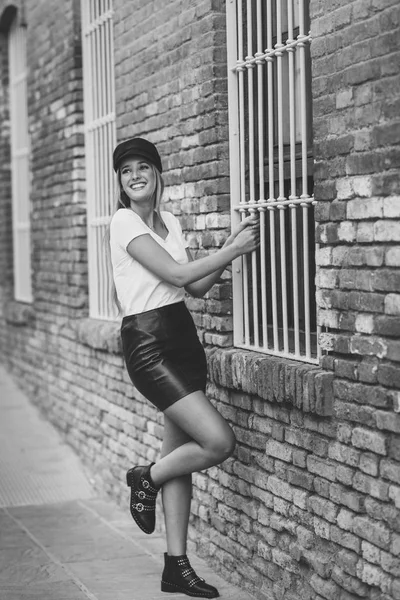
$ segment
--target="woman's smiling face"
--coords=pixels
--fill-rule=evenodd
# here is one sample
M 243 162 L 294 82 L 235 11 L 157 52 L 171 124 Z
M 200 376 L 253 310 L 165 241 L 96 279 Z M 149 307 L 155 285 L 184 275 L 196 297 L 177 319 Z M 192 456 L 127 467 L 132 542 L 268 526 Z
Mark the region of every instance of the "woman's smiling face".
M 122 161 L 120 169 L 120 178 L 122 187 L 130 200 L 136 202 L 148 200 L 152 198 L 156 184 L 156 179 L 154 171 L 151 165 L 144 158 L 132 156 Z

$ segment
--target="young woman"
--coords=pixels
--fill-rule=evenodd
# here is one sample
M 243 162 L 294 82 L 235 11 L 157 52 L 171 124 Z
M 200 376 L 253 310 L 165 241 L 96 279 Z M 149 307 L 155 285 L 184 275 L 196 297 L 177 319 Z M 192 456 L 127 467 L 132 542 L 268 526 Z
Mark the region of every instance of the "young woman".
M 194 261 L 184 239 L 178 219 L 170 213 L 159 210 L 163 187 L 161 159 L 155 145 L 142 138 L 134 138 L 118 144 L 113 155 L 113 165 L 118 177 L 119 187 L 118 205 L 110 226 L 110 244 L 113 275 L 118 302 L 123 316 L 121 331 L 124 356 L 129 375 L 137 389 L 164 414 L 164 432 L 161 456 L 158 462 L 129 469 L 126 482 L 131 489 L 130 511 L 139 528 L 149 534 L 154 531 L 157 492 L 161 489 L 166 529 L 167 545 L 161 589 L 166 592 L 183 593 L 193 597 L 214 598 L 219 595 L 217 590 L 196 575 L 186 555 L 186 547 L 191 498 L 191 473 L 219 464 L 231 455 L 235 446 L 235 437 L 231 428 L 205 395 L 207 372 L 205 354 L 199 341 L 194 323 L 184 303 L 185 291 L 196 297 L 202 297 L 219 278 L 226 266 L 236 257 L 255 250 L 259 243 L 259 228 L 257 218 L 246 218 L 219 251 Z

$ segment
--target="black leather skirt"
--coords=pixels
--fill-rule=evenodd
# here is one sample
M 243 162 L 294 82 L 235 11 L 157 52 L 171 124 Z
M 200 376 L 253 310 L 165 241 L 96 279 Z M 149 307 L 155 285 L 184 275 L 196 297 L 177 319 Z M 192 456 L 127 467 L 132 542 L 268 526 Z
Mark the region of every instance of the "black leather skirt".
M 134 315 L 124 316 L 121 326 L 121 334 L 124 358 L 130 378 L 137 389 L 153 404 L 162 411 L 183 397 L 197 390 L 205 391 L 207 374 L 207 366 L 204 350 L 199 340 L 193 320 L 184 301 Z

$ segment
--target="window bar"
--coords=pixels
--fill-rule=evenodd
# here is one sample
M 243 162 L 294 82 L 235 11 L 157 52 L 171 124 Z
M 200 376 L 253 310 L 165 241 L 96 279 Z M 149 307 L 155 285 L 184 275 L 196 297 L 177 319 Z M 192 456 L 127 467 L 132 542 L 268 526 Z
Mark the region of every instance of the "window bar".
M 106 50 L 107 48 L 106 57 L 107 87 L 106 91 L 107 93 L 106 112 L 107 116 L 112 110 L 112 87 L 113 89 L 112 80 L 113 82 L 111 67 L 110 46 L 111 48 L 110 39 L 111 41 L 110 31 L 111 19 L 107 19 L 105 24 L 106 42 Z M 107 125 L 107 144 L 106 148 L 107 152 L 107 161 L 108 166 L 107 171 L 107 205 L 108 209 L 107 214 L 112 214 L 113 208 L 112 204 L 113 202 L 113 194 L 111 176 L 111 170 L 109 166 L 111 163 L 111 152 L 113 147 L 112 138 L 112 130 L 113 124 L 109 122 Z
M 109 51 L 110 71 L 110 75 L 111 79 L 110 84 L 111 91 L 110 98 L 110 107 L 113 113 L 115 109 L 115 96 L 114 73 L 114 47 L 113 30 L 113 26 L 112 17 L 109 20 L 109 34 L 110 38 Z M 113 125 L 113 135 L 115 138 L 115 125 Z
M 284 187 L 284 165 L 283 142 L 283 52 L 284 44 L 282 44 L 282 10 L 281 1 L 278 0 L 276 4 L 277 14 L 277 42 L 275 46 L 277 61 L 277 102 L 278 124 L 278 165 L 279 193 L 278 202 L 285 200 Z M 287 298 L 286 256 L 285 214 L 286 210 L 285 205 L 279 205 L 279 211 L 280 233 L 280 248 L 281 254 L 280 258 L 281 276 L 282 308 L 283 342 L 284 353 L 288 353 L 288 321 Z
M 264 171 L 264 119 L 263 74 L 264 62 L 263 57 L 262 32 L 262 0 L 257 0 L 257 53 L 255 54 L 257 67 L 258 99 L 258 142 L 259 174 L 259 203 L 265 203 Z M 261 269 L 261 289 L 262 311 L 262 326 L 263 346 L 268 348 L 268 329 L 267 306 L 266 256 L 266 250 L 265 227 L 266 220 L 265 207 L 261 206 L 258 209 L 260 216 L 260 247 Z
M 106 122 L 101 123 L 101 178 L 102 185 L 101 196 L 101 216 L 107 216 L 107 206 L 106 191 L 108 167 L 106 153 L 106 138 L 105 134 Z M 101 88 L 100 92 L 101 98 L 101 115 L 103 118 L 106 114 L 106 89 L 107 85 L 105 55 L 105 23 L 103 20 L 99 26 L 100 45 L 101 47 L 100 59 L 101 79 Z M 101 1 L 101 8 L 104 12 L 103 0 Z
M 86 154 L 87 182 L 91 182 L 95 181 L 93 170 L 94 132 L 88 128 L 88 124 L 93 120 L 93 80 L 93 64 L 94 60 L 93 55 L 92 36 L 88 28 L 92 19 L 92 2 L 81 2 L 82 9 L 84 38 L 83 43 L 86 52 L 83 52 L 84 72 L 88 76 L 84 80 L 85 91 L 84 96 L 85 124 L 85 134 Z M 95 193 L 93 189 L 88 189 L 87 194 L 88 198 L 87 205 L 88 233 L 88 276 L 89 290 L 95 289 L 96 281 L 95 265 L 93 259 L 93 240 L 94 234 L 92 224 L 93 214 L 92 203 L 90 200 L 90 195 Z M 90 80 L 88 75 L 91 74 Z
M 254 73 L 255 63 L 247 63 L 248 83 L 248 113 L 249 135 L 249 169 L 250 191 L 249 198 L 250 202 L 249 211 L 249 215 L 254 214 L 258 211 L 255 207 L 255 166 L 254 139 L 255 135 L 254 128 Z M 258 312 L 258 292 L 257 269 L 257 253 L 252 251 L 251 256 L 252 296 L 253 300 L 253 341 L 255 346 L 259 347 Z M 252 0 L 247 0 L 247 54 L 246 61 L 251 60 L 253 53 L 253 42 L 252 27 L 253 23 L 252 12 Z
M 288 38 L 287 43 L 288 61 L 289 83 L 289 98 L 290 140 L 290 200 L 298 200 L 296 193 L 296 160 L 295 149 L 296 145 L 295 92 L 295 50 L 291 45 L 293 41 L 293 0 L 288 0 Z M 298 271 L 297 248 L 297 204 L 290 204 L 291 214 L 292 236 L 292 258 L 293 280 L 293 305 L 294 327 L 294 348 L 296 357 L 300 355 L 299 299 L 298 292 Z
M 108 292 L 109 288 L 108 273 L 105 254 L 104 249 L 104 242 L 105 226 L 104 224 L 99 227 L 100 238 L 99 243 L 100 254 L 103 273 L 102 297 L 103 301 L 102 311 L 101 314 L 107 314 L 108 304 Z
M 305 326 L 305 351 L 307 359 L 311 357 L 310 307 L 309 288 L 308 241 L 308 215 L 309 201 L 307 177 L 307 118 L 306 95 L 306 75 L 305 36 L 305 21 L 304 0 L 299 0 L 299 28 L 298 43 L 300 63 L 300 93 L 301 99 L 300 103 L 301 117 L 301 136 L 302 158 L 302 193 L 300 197 L 303 201 L 302 205 L 303 219 L 303 242 L 304 282 L 304 304 Z
M 102 314 L 103 306 L 103 290 L 104 286 L 103 284 L 104 280 L 103 267 L 103 261 L 101 260 L 101 256 L 98 250 L 99 250 L 101 242 L 101 227 L 97 224 L 95 225 L 96 239 L 96 248 L 97 256 L 98 276 L 97 278 L 98 282 L 98 288 L 97 299 L 98 305 L 97 310 L 98 314 Z
M 245 69 L 243 57 L 243 40 L 242 36 L 243 28 L 243 9 L 242 0 L 239 0 L 238 5 L 238 59 L 237 64 L 239 91 L 239 123 L 240 157 L 240 178 L 241 184 L 240 204 L 241 206 L 240 211 L 241 221 L 246 215 L 245 164 L 245 113 L 244 90 L 244 73 Z M 243 285 L 243 304 L 244 326 L 244 337 L 246 345 L 250 344 L 249 307 L 248 270 L 248 256 L 243 254 L 242 259 Z
M 226 4 L 227 46 L 229 67 L 228 72 L 228 85 L 229 101 L 228 105 L 229 119 L 229 154 L 230 176 L 231 209 L 232 225 L 236 225 L 241 216 L 240 210 L 241 188 L 241 160 L 240 129 L 239 123 L 240 117 L 239 91 L 238 54 L 238 17 L 237 0 L 228 0 Z M 244 344 L 243 291 L 243 277 L 242 260 L 240 256 L 233 262 L 232 269 L 233 298 L 234 304 L 233 318 L 234 344 L 240 346 Z
M 267 0 L 267 49 L 265 50 L 267 66 L 267 81 L 268 111 L 268 156 L 269 178 L 269 196 L 268 201 L 274 201 L 274 116 L 273 93 L 273 77 L 274 55 L 269 54 L 273 51 L 272 44 L 272 0 Z M 278 327 L 276 281 L 276 273 L 275 232 L 275 211 L 274 207 L 268 207 L 269 212 L 270 232 L 271 271 L 272 305 L 272 318 L 273 330 L 274 350 L 279 351 Z
M 96 167 L 96 184 L 97 190 L 94 204 L 96 217 L 101 216 L 102 194 L 102 131 L 101 127 L 102 107 L 102 78 L 100 24 L 97 20 L 94 24 L 94 31 L 96 54 L 96 70 L 97 84 L 95 96 L 96 108 L 96 117 L 99 121 L 96 125 L 96 159 L 95 163 Z M 104 279 L 102 265 L 102 257 L 100 251 L 100 226 L 96 223 L 94 224 L 96 235 L 95 234 L 96 243 L 95 248 L 98 277 L 97 275 L 98 289 L 96 301 L 97 305 L 97 316 L 102 315 L 103 303 L 103 283 Z M 96 19 L 100 17 L 98 0 L 95 1 L 96 9 Z
M 94 96 L 94 107 L 95 105 L 94 115 L 97 120 L 100 116 L 100 96 L 99 91 L 101 83 L 101 79 L 99 59 L 99 51 L 100 51 L 98 38 L 99 30 L 96 24 L 93 30 L 93 35 L 95 55 L 95 74 L 95 86 L 93 91 L 95 91 Z
M 98 25 L 99 33 L 99 42 L 100 46 L 99 63 L 101 75 L 100 98 L 100 108 L 102 120 L 100 127 L 100 143 L 101 155 L 99 165 L 101 172 L 101 195 L 100 199 L 101 215 L 104 218 L 107 214 L 107 199 L 106 186 L 108 167 L 106 153 L 106 137 L 105 133 L 106 125 L 104 118 L 106 114 L 106 85 L 107 87 L 105 56 L 105 39 L 104 30 L 105 22 L 103 18 Z M 101 314 L 106 314 L 107 304 L 107 271 L 105 261 L 105 255 L 103 251 L 104 225 L 98 225 L 99 234 L 98 249 L 99 261 L 101 265 L 102 276 L 101 295 L 102 304 L 101 309 Z M 99 7 L 99 18 L 103 17 L 104 13 L 104 0 L 100 0 Z
M 101 113 L 104 118 L 107 114 L 107 82 L 106 59 L 106 43 L 105 30 L 106 22 L 104 18 L 105 8 L 105 0 L 101 0 L 100 5 L 100 12 L 103 19 L 99 25 L 101 49 L 100 61 L 102 76 L 101 94 L 102 98 Z M 107 158 L 107 121 L 103 119 L 101 126 L 101 155 L 102 185 L 101 195 L 102 199 L 101 203 L 102 217 L 108 216 L 107 183 L 109 170 L 109 166 Z M 105 228 L 103 223 L 99 228 L 100 237 L 99 244 L 99 259 L 101 262 L 103 275 L 102 296 L 102 314 L 107 314 L 108 276 L 105 253 L 104 252 L 104 236 Z
M 316 331 L 316 336 L 317 356 L 318 361 L 321 357 L 322 353 L 321 349 L 321 345 L 319 341 L 320 339 L 320 335 L 322 331 L 321 325 L 317 324 Z M 320 244 L 316 243 L 315 246 L 316 255 L 318 256 L 320 248 Z M 316 227 L 316 222 L 315 225 Z

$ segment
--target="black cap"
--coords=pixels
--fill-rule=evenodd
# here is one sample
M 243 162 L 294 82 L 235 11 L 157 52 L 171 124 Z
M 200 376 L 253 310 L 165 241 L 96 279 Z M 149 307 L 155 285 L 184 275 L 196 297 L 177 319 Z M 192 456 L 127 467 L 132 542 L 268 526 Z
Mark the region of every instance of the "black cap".
M 162 165 L 160 156 L 154 144 L 143 138 L 132 138 L 117 145 L 113 153 L 113 167 L 115 171 L 117 171 L 121 160 L 130 155 L 135 155 L 143 157 L 155 166 L 162 173 Z

